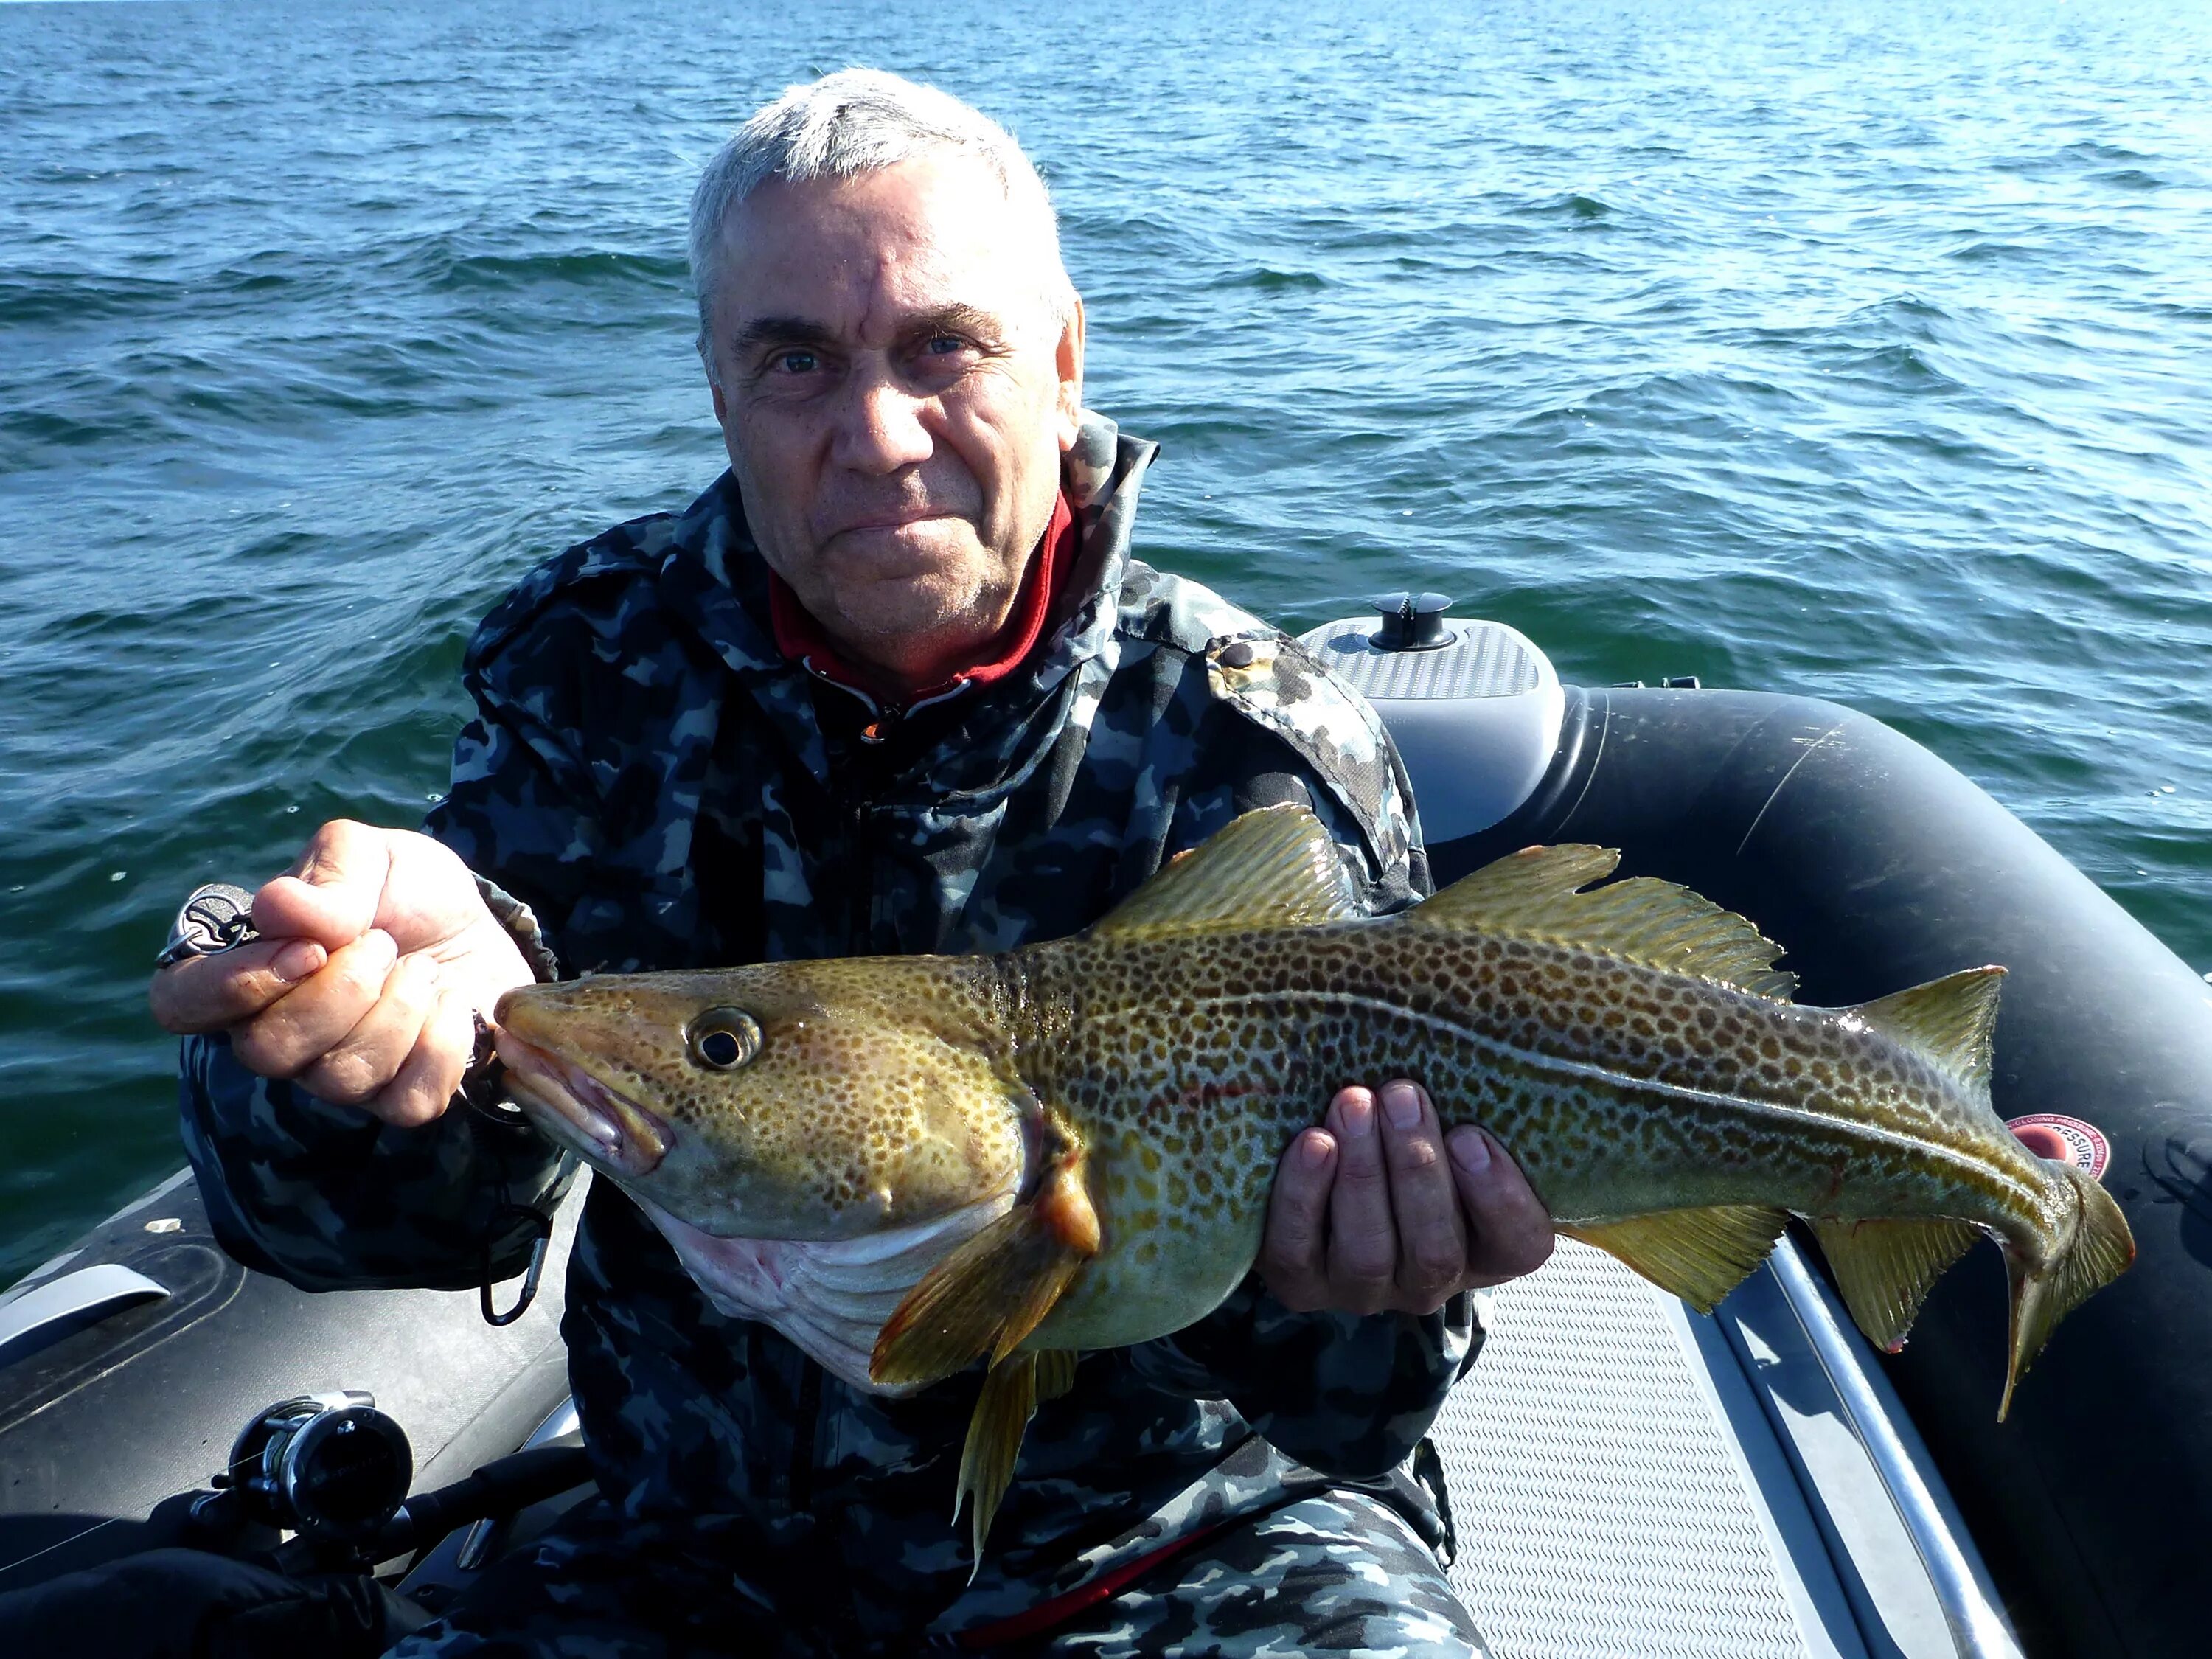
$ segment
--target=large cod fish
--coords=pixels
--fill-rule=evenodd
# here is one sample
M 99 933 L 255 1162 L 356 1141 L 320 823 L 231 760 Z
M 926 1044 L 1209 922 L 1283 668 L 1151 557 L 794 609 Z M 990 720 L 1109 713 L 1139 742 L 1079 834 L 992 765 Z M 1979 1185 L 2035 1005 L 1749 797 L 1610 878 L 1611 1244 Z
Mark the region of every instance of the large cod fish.
M 716 1306 L 770 1322 L 836 1374 L 862 1389 L 901 1395 L 988 1361 L 958 1479 L 978 1556 L 1036 1404 L 1070 1386 L 1076 1352 L 1144 1342 L 1203 1318 L 1255 1262 L 1278 1157 L 1343 1084 L 1407 1076 L 1426 1085 L 1445 1124 L 1481 1123 L 1509 1150 L 1563 1232 L 1593 1243 L 1706 1311 L 1765 1258 L 1791 1214 L 1809 1221 L 1860 1328 L 1883 1348 L 1899 1346 L 1929 1288 L 1982 1231 L 2002 1245 L 2012 1285 L 2009 1360 L 2002 1403 L 2060 1317 L 2130 1263 L 2135 1245 L 2119 1208 L 2092 1177 L 2024 1148 L 1992 1110 L 1987 1077 L 2002 968 L 1978 968 L 1848 1009 L 1796 1006 L 1776 946 L 1746 921 L 1674 884 L 1640 877 L 1593 888 L 1618 855 L 1590 846 L 1536 847 L 1498 860 L 1401 915 L 1370 920 L 1325 828 L 1304 808 L 1279 805 L 1242 816 L 1080 935 L 988 957 L 826 960 L 587 979 L 508 992 L 495 1012 L 510 1085 L 533 1121 L 637 1199 Z

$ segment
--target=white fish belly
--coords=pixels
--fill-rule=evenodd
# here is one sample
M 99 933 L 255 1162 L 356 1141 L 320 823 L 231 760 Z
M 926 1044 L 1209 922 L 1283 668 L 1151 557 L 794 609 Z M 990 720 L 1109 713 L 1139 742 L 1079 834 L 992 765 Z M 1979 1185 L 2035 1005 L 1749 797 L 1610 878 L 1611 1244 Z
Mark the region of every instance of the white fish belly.
M 868 1393 L 893 1396 L 911 1395 L 922 1384 L 884 1388 L 870 1379 L 870 1361 L 879 1331 L 923 1277 L 957 1246 L 1011 1208 L 1014 1195 L 1012 1188 L 931 1220 L 850 1239 L 827 1241 L 762 1240 L 719 1237 L 690 1226 L 641 1198 L 636 1200 L 671 1243 L 684 1268 L 719 1312 L 769 1324 L 843 1382 Z

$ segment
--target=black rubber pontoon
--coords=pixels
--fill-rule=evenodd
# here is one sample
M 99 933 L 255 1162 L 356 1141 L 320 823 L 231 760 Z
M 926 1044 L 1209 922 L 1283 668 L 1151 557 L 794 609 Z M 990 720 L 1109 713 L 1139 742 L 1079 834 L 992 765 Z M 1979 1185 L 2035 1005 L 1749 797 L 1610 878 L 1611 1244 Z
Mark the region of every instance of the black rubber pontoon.
M 1530 799 L 1498 826 L 1431 848 L 1437 884 L 1532 842 L 1583 841 L 1621 848 L 1624 871 L 1677 880 L 1745 915 L 1788 948 L 1804 1002 L 1846 1006 L 1984 963 L 2009 968 L 1996 1035 L 1992 1096 L 2005 1117 L 2051 1111 L 2089 1121 L 2111 1141 L 2106 1182 L 2125 1212 L 2141 1251 L 2134 1268 L 2069 1316 L 2021 1386 L 2007 1424 L 1994 1420 L 2004 1370 L 2007 1291 L 1998 1252 L 1980 1247 L 1940 1283 L 1889 1372 L 1984 1555 L 2029 1653 L 2177 1659 L 2212 1650 L 2200 1589 L 2212 1529 L 2212 988 L 2066 860 L 1969 781 L 1917 744 L 1870 718 L 1819 700 L 1730 691 L 1636 688 L 1567 692 L 1555 761 Z

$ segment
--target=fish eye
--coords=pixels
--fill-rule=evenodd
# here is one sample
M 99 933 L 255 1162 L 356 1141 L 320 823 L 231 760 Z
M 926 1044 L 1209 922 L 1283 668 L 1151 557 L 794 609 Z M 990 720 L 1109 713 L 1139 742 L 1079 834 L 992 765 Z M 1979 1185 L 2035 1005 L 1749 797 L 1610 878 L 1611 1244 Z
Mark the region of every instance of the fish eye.
M 720 1006 L 705 1012 L 691 1022 L 685 1036 L 690 1053 L 696 1062 L 711 1070 L 731 1071 L 743 1066 L 759 1054 L 763 1038 L 757 1020 L 742 1009 Z

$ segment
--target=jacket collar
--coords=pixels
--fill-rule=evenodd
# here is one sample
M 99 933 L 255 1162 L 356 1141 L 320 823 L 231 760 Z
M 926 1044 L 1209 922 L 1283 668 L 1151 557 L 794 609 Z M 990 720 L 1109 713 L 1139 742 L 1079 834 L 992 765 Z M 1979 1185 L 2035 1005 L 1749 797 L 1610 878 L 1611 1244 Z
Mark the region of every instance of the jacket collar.
M 777 648 L 770 607 L 769 570 L 749 532 L 737 483 L 726 471 L 679 515 L 658 582 L 672 615 L 735 675 L 811 773 L 828 782 L 829 758 L 814 710 L 810 677 Z M 1086 411 L 1074 445 L 1062 459 L 1062 488 L 1079 524 L 1079 562 L 1061 603 L 1066 614 L 1048 624 L 1048 635 L 1021 671 L 984 690 L 962 730 L 988 718 L 1016 728 L 1029 726 L 1038 705 L 1077 669 L 1107 651 L 1116 627 L 1142 476 L 1158 453 L 1157 444 L 1121 434 L 1110 419 Z

